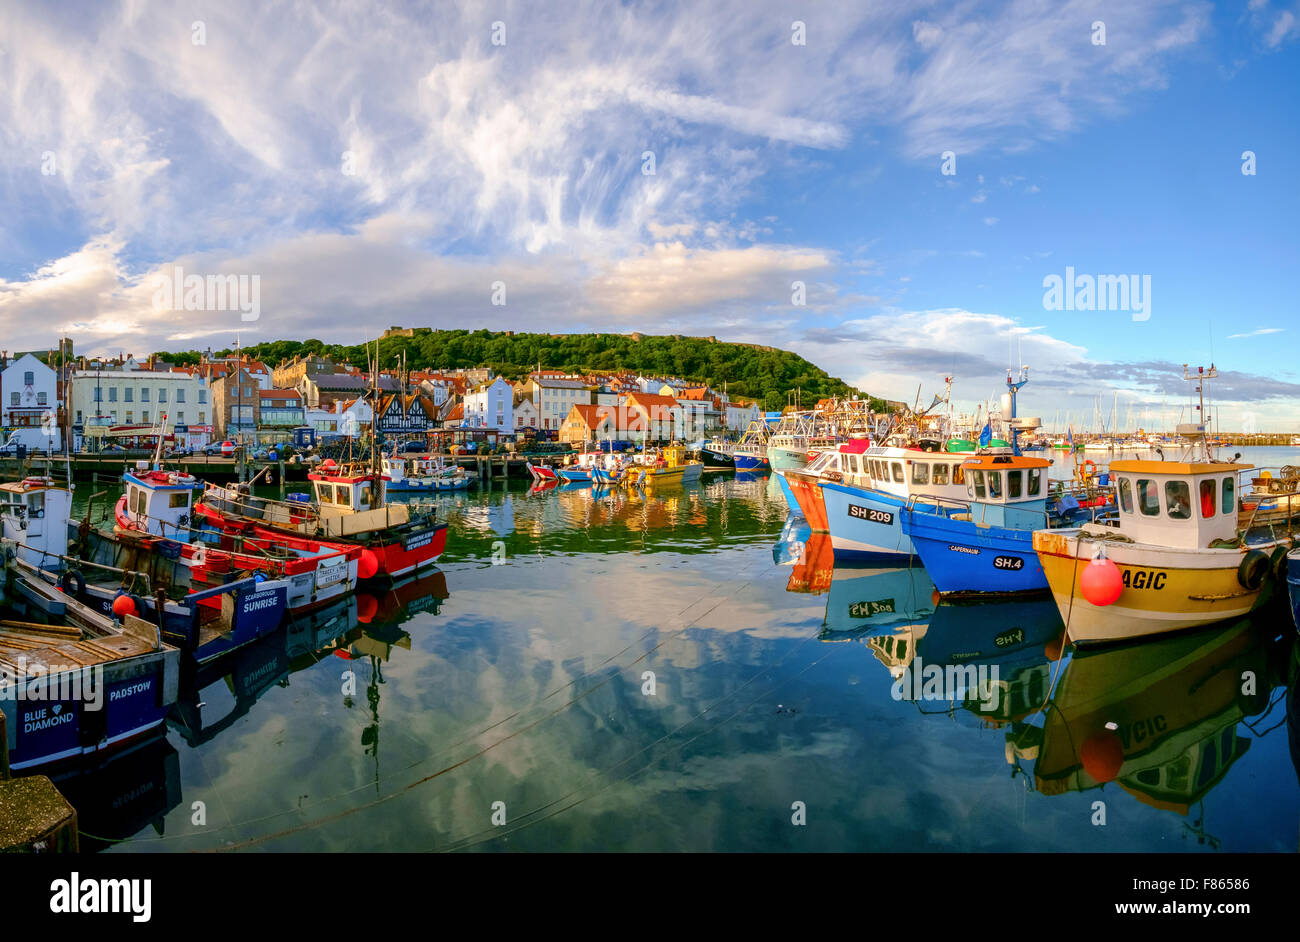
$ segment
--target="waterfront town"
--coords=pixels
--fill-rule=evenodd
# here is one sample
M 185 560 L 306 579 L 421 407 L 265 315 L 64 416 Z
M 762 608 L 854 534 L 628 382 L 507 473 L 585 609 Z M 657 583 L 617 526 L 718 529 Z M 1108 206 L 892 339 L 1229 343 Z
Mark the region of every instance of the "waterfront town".
M 599 439 L 638 442 L 698 438 L 745 429 L 760 416 L 758 403 L 684 378 L 612 372 L 578 374 L 540 367 L 521 377 L 504 377 L 485 367 L 439 371 L 380 369 L 377 374 L 317 355 L 304 355 L 269 365 L 245 354 L 205 355 L 197 365 L 177 365 L 157 355 L 77 356 L 72 339 L 64 338 L 49 350 L 0 354 L 0 421 L 6 441 L 18 430 L 41 430 L 39 437 L 23 433 L 13 440 L 28 452 L 94 452 L 146 442 L 166 414 L 171 452 L 194 452 L 225 440 L 256 449 L 309 439 L 321 442 L 358 438 L 373 427 L 386 443 L 428 441 L 431 432 L 455 433 L 457 440 L 494 444 L 527 439 L 578 444 Z

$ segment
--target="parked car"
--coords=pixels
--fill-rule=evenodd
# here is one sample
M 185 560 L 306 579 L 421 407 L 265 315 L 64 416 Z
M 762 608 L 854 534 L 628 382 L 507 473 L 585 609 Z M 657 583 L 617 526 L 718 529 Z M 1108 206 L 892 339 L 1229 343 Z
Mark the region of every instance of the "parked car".
M 417 441 L 410 441 L 404 446 L 403 451 L 407 453 L 416 453 L 423 452 L 427 449 L 424 443 Z
M 203 454 L 210 455 L 232 456 L 236 448 L 235 442 L 228 440 L 224 441 L 211 443 L 203 448 Z

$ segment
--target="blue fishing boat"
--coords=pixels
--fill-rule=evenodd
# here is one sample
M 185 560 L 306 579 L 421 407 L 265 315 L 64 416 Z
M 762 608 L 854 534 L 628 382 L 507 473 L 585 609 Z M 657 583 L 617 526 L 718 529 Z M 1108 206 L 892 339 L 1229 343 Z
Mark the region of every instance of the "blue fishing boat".
M 752 422 L 733 450 L 732 455 L 736 472 L 758 472 L 770 470 L 767 452 L 770 429 L 767 421 L 759 419 Z
M 573 483 L 573 482 L 590 483 L 593 481 L 592 469 L 588 468 L 572 466 L 573 467 L 561 467 L 557 469 L 557 473 L 563 481 Z
M 1046 592 L 1049 587 L 1033 545 L 1033 531 L 1075 526 L 1094 519 L 1111 506 L 1105 497 L 1088 500 L 1085 495 L 1051 495 L 1047 475 L 1051 462 L 1042 458 L 1013 455 L 983 455 L 967 459 L 962 466 L 968 501 L 946 502 L 923 498 L 912 498 L 901 515 L 901 526 L 943 595 Z
M 961 468 L 962 455 L 916 448 L 873 446 L 858 454 L 842 454 L 840 460 L 841 481 L 819 481 L 836 560 L 902 564 L 916 554 L 910 539 L 902 530 L 901 517 L 913 497 L 922 496 L 963 503 L 968 496 Z M 937 504 L 917 504 L 917 514 L 935 512 Z
M 820 636 L 823 641 L 848 640 L 848 636 L 870 633 L 918 624 L 923 627 L 935 610 L 934 584 L 921 566 L 884 567 L 850 565 L 837 560 L 833 563 L 825 616 Z M 825 538 L 821 533 L 812 536 Z

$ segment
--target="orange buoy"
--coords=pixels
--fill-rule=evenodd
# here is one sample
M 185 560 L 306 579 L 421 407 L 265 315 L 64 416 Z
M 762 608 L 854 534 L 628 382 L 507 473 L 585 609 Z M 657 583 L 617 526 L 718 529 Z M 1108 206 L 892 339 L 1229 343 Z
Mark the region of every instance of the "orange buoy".
M 938 606 L 940 602 L 941 598 L 941 594 L 937 588 L 932 591 L 931 598 L 931 602 L 932 606 Z
M 129 595 L 123 594 L 116 597 L 112 604 L 112 613 L 122 619 L 127 615 L 137 615 L 138 613 L 134 602 Z
M 1106 606 L 1115 602 L 1123 591 L 1123 580 L 1118 565 L 1101 554 L 1084 568 L 1079 580 L 1080 589 L 1083 596 L 1090 603 L 1097 606 Z
M 1107 730 L 1096 733 L 1084 742 L 1079 754 L 1084 769 L 1091 778 L 1100 783 L 1110 782 L 1118 776 L 1124 760 L 1122 743 L 1116 733 Z
M 376 554 L 370 549 L 364 549 L 361 554 L 358 563 L 358 577 L 361 579 L 369 579 L 375 576 L 379 570 L 379 560 Z

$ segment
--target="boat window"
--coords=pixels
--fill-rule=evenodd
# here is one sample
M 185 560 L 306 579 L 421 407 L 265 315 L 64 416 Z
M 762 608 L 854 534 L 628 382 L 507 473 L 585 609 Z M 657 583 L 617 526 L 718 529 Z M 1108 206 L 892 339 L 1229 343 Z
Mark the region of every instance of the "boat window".
M 137 494 L 136 509 L 137 514 L 147 515 L 147 500 L 146 495 L 143 489 L 137 489 L 136 494 Z
M 1125 513 L 1130 514 L 1134 512 L 1133 502 L 1132 485 L 1131 479 L 1126 478 L 1120 478 L 1119 487 L 1119 494 L 1121 510 Z
M 972 473 L 972 477 L 974 484 L 974 494 L 977 499 L 984 499 L 986 495 L 984 475 L 984 471 L 976 469 Z
M 901 463 L 897 462 L 892 462 L 892 474 L 894 482 L 899 483 L 903 483 L 905 479 Z
M 1159 515 L 1159 498 L 1156 483 L 1149 479 L 1139 479 L 1137 483 L 1138 497 L 1138 502 L 1143 515 L 1154 516 Z
M 1214 777 L 1218 771 L 1216 742 L 1212 739 L 1205 743 L 1205 750 L 1203 755 L 1202 764 L 1197 773 L 1197 786 L 1206 786 Z
M 333 503 L 332 487 L 327 484 L 322 485 L 318 483 L 317 488 L 318 497 L 322 503 Z
M 878 480 L 888 480 L 888 473 L 884 466 L 883 462 L 872 460 L 873 476 Z
M 169 507 L 173 509 L 178 508 L 183 508 L 188 506 L 188 493 L 183 492 L 174 492 L 169 495 Z
M 994 500 L 1001 499 L 1002 495 L 1002 472 L 989 471 L 987 475 L 989 498 Z
M 1190 491 L 1187 482 L 1174 480 L 1166 482 L 1166 502 L 1168 516 L 1173 519 L 1187 519 L 1191 517 Z
M 963 484 L 965 479 L 963 470 L 960 465 L 953 465 L 953 482 L 955 485 L 959 485 Z
M 1007 483 L 1008 487 L 1007 494 L 1008 498 L 1017 498 L 1021 497 L 1022 487 L 1022 471 L 1018 469 L 1007 471 Z
M 945 463 L 938 463 L 933 466 L 933 483 L 936 485 L 947 485 L 949 482 L 949 466 Z
M 1199 487 L 1201 510 L 1201 518 L 1210 518 L 1214 516 L 1216 511 L 1215 504 L 1216 489 L 1213 479 L 1200 481 Z
M 918 461 L 913 463 L 912 470 L 912 484 L 917 485 L 927 485 L 929 482 L 929 464 Z
M 1042 475 L 1042 468 L 1033 468 L 1028 470 L 1028 496 L 1037 496 L 1041 493 Z
M 1223 514 L 1235 513 L 1236 508 L 1234 491 L 1235 487 L 1235 479 L 1230 476 L 1223 478 L 1221 508 Z
M 849 458 L 849 465 L 852 473 L 859 473 L 858 457 L 852 454 Z
M 336 485 L 337 493 L 337 503 L 342 506 L 346 507 L 351 506 L 351 495 L 350 486 L 340 484 Z

